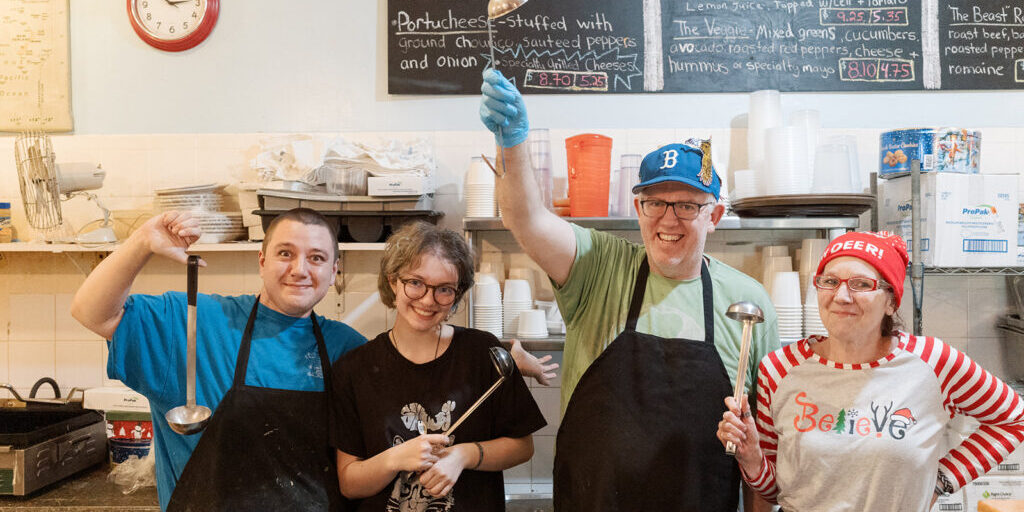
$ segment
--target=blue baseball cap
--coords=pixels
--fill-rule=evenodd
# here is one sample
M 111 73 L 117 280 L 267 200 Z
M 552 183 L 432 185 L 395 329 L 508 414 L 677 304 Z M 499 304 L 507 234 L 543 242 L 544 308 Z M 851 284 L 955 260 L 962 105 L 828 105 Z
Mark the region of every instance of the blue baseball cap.
M 721 181 L 711 162 L 710 149 L 710 141 L 697 141 L 704 149 L 686 144 L 668 144 L 646 155 L 642 161 L 639 172 L 639 183 L 631 189 L 634 194 L 646 187 L 668 181 L 676 181 L 702 191 L 710 193 L 718 200 L 720 195 Z

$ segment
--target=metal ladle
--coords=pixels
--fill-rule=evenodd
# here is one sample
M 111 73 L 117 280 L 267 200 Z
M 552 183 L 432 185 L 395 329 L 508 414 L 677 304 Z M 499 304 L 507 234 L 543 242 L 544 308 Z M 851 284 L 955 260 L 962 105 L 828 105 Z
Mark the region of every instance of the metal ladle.
M 488 5 L 488 32 L 491 64 L 491 68 L 496 70 L 496 62 L 494 54 L 494 46 L 491 20 L 496 19 L 508 14 L 517 9 L 527 2 L 527 0 L 489 0 Z M 499 177 L 503 176 L 507 169 L 505 165 L 505 161 L 503 149 L 503 131 L 501 126 L 498 126 L 498 131 L 499 141 L 498 150 L 502 165 L 502 173 Z
M 211 410 L 205 406 L 197 405 L 195 400 L 196 370 L 196 324 L 197 320 L 196 305 L 199 256 L 190 255 L 188 259 L 187 272 L 187 297 L 188 303 L 186 389 L 186 404 L 172 409 L 165 414 L 165 418 L 172 430 L 181 435 L 189 435 L 197 433 L 204 429 L 212 415 Z
M 743 395 L 748 363 L 753 324 L 764 322 L 763 311 L 755 304 L 746 300 L 732 304 L 727 310 L 726 317 L 743 323 L 742 341 L 734 393 L 734 398 L 738 407 L 742 410 L 741 400 Z M 735 455 L 736 449 L 735 445 L 730 440 L 726 447 L 726 454 Z
M 456 428 L 478 408 L 508 377 L 512 375 L 515 364 L 508 351 L 501 347 L 490 347 L 490 357 L 492 362 L 500 375 L 499 379 L 443 434 L 447 436 L 452 434 Z

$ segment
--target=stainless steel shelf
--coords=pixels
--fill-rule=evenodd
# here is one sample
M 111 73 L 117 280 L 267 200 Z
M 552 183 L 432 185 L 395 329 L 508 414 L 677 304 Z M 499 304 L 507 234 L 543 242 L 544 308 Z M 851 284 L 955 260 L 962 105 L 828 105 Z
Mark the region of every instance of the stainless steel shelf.
M 528 351 L 561 351 L 564 349 L 565 335 L 561 336 L 551 336 L 544 338 L 518 338 L 524 349 Z M 507 348 L 511 348 L 511 337 L 503 337 L 501 340 L 503 346 Z
M 40 252 L 53 253 L 76 252 L 112 252 L 121 244 L 77 244 L 12 242 L 14 243 L 0 243 L 0 253 L 9 252 L 31 252 L 36 253 Z M 208 252 L 258 252 L 261 248 L 261 242 L 225 242 L 227 243 L 195 244 L 190 247 L 190 251 L 195 253 Z M 385 243 L 339 243 L 339 251 L 383 251 Z
M 722 218 L 716 230 L 812 230 L 855 229 L 859 227 L 859 217 L 742 217 L 728 216 Z M 637 218 L 597 217 L 565 218 L 581 227 L 607 231 L 622 231 L 639 230 Z M 467 231 L 507 231 L 499 218 L 465 218 L 463 228 Z
M 930 267 L 925 267 L 924 273 L 931 275 L 1024 275 L 1024 267 L 952 267 L 948 268 Z

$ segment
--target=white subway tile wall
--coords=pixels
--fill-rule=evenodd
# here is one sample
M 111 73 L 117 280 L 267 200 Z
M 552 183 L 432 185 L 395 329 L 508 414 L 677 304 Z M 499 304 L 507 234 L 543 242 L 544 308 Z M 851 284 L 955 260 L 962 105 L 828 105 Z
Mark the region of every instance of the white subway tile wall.
M 97 253 L 1 253 L 0 260 L 0 382 L 9 382 L 23 394 L 42 376 L 55 376 L 64 391 L 74 386 L 117 385 L 105 375 L 106 343 L 72 319 L 68 311 L 71 298 L 87 272 L 101 260 Z M 58 163 L 77 161 L 100 163 L 107 173 L 103 188 L 95 192 L 113 212 L 118 229 L 127 233 L 151 211 L 154 189 L 213 182 L 230 183 L 255 176 L 249 164 L 258 152 L 260 142 L 276 134 L 246 134 L 97 135 L 54 135 L 53 140 Z M 1001 277 L 927 276 L 924 309 L 925 333 L 945 339 L 1000 376 L 1014 371 L 1004 356 L 1004 342 L 993 325 L 1010 303 Z M 406 141 L 422 139 L 433 144 L 437 164 L 435 206 L 446 213 L 442 225 L 459 230 L 464 210 L 462 180 L 472 156 L 495 154 L 493 139 L 486 131 L 376 133 L 312 134 L 325 139 L 340 135 L 371 144 L 391 137 Z M 342 255 L 343 292 L 331 291 L 316 311 L 332 319 L 348 318 L 352 326 L 369 338 L 391 326 L 394 315 L 375 300 L 379 252 L 349 252 Z M 709 136 L 713 139 L 715 166 L 728 184 L 733 171 L 746 167 L 746 128 L 741 126 L 732 129 L 654 130 L 587 129 L 613 138 L 612 169 L 616 169 L 621 153 L 647 153 L 662 144 Z M 535 453 L 533 460 L 506 471 L 506 491 L 511 494 L 550 494 L 555 435 L 559 423 L 559 378 L 547 389 L 530 380 L 530 388 L 550 425 L 534 435 Z M 225 294 L 255 293 L 261 288 L 255 253 L 212 253 L 203 255 L 209 265 L 200 272 L 200 291 Z M 983 128 L 982 172 L 1019 173 L 1024 156 L 1024 128 Z M 22 239 L 34 238 L 22 210 L 14 161 L 12 136 L 0 138 L 0 179 L 1 201 L 11 201 L 14 222 Z M 132 292 L 151 293 L 185 289 L 184 271 L 179 264 L 153 258 L 136 281 Z M 877 165 L 878 129 L 841 130 L 828 128 L 821 137 L 844 134 L 856 137 L 863 185 L 868 186 L 867 176 Z M 759 272 L 759 259 L 755 244 L 728 244 L 715 240 L 707 249 L 723 260 L 754 276 Z M 508 254 L 518 249 L 512 239 L 483 240 L 484 260 L 501 262 L 505 269 L 530 264 L 521 254 Z M 101 217 L 99 210 L 89 201 L 74 199 L 62 204 L 75 230 Z M 564 139 L 585 131 L 553 129 L 551 135 L 553 176 L 566 176 Z M 911 320 L 909 281 L 901 313 L 907 325 Z M 468 321 L 465 307 L 452 320 L 463 325 Z M 550 352 L 559 363 L 562 352 Z

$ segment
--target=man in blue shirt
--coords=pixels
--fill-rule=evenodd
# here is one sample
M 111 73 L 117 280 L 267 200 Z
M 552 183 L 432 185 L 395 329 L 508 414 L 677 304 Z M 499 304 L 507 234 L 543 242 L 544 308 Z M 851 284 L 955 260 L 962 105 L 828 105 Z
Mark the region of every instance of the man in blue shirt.
M 128 295 L 133 281 L 153 254 L 186 263 L 188 247 L 200 237 L 199 222 L 186 213 L 166 212 L 148 221 L 93 270 L 74 297 L 71 314 L 86 327 L 109 340 L 108 374 L 148 397 L 152 411 L 160 503 L 163 510 L 334 510 L 342 507 L 333 458 L 326 437 L 331 386 L 323 385 L 330 377 L 331 363 L 366 339 L 347 325 L 313 314 L 313 309 L 334 282 L 338 266 L 337 235 L 323 216 L 309 209 L 295 209 L 277 217 L 269 226 L 258 259 L 263 284 L 259 295 L 227 296 L 199 294 L 197 298 L 197 369 L 196 402 L 215 411 L 204 432 L 187 436 L 172 432 L 165 419 L 165 412 L 185 403 L 186 295 L 177 291 L 156 295 Z

